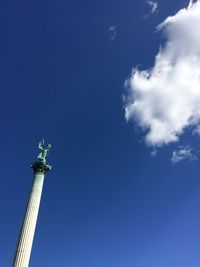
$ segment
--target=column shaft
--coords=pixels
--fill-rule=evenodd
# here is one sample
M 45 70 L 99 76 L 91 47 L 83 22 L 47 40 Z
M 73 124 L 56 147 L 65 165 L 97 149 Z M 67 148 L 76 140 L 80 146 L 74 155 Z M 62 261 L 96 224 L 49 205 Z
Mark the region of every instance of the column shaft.
M 15 256 L 13 263 L 13 267 L 28 267 L 29 263 L 32 245 L 35 231 L 36 225 L 39 209 L 41 197 L 44 180 L 45 175 L 41 172 L 39 172 L 35 174 L 35 175 L 27 207 L 19 239 Z

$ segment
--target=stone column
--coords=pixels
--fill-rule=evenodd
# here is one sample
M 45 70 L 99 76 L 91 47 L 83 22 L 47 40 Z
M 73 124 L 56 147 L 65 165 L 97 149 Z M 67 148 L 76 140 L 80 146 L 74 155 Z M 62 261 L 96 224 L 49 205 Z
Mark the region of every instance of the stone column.
M 30 258 L 33 240 L 36 226 L 39 209 L 42 192 L 45 175 L 51 168 L 51 166 L 46 164 L 46 163 L 40 161 L 36 161 L 32 166 L 32 167 L 34 171 L 34 178 L 32 188 L 29 199 L 27 207 L 24 218 L 23 224 L 21 230 L 15 256 L 13 263 L 13 267 L 28 267 Z

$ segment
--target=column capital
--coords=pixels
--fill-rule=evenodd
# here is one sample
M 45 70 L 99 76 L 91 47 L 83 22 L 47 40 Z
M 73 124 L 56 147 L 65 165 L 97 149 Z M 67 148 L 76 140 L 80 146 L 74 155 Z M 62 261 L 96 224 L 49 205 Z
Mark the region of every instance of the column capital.
M 32 170 L 33 168 L 34 174 L 39 172 L 42 173 L 47 174 L 45 173 L 49 172 L 52 168 L 53 167 L 45 162 L 41 161 L 37 161 L 31 165 Z

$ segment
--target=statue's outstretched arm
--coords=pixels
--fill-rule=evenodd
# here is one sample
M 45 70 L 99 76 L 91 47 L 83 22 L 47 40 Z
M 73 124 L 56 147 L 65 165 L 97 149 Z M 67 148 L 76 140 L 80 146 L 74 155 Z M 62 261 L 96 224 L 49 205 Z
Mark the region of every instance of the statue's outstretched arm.
M 42 150 L 44 150 L 44 139 L 41 139 L 41 140 L 38 145 L 38 148 Z

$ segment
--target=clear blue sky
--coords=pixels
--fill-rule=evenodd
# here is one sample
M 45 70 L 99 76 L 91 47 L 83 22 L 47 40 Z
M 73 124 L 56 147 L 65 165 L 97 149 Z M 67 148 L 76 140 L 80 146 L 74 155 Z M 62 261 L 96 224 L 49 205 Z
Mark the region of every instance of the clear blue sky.
M 32 171 L 29 166 L 37 158 L 37 144 L 42 136 L 53 145 L 48 162 L 54 166 L 46 178 L 30 266 L 47 267 L 200 267 L 200 169 L 198 161 L 185 162 L 172 166 L 169 157 L 174 144 L 161 149 L 157 157 L 150 157 L 151 150 L 142 141 L 143 136 L 140 131 L 135 131 L 135 124 L 125 122 L 122 98 L 124 91 L 124 82 L 130 74 L 132 67 L 138 65 L 146 68 L 152 65 L 163 36 L 155 31 L 155 27 L 167 17 L 186 5 L 186 0 L 160 1 L 158 13 L 145 18 L 150 12 L 149 6 L 143 0 L 93 0 L 7 1 L 3 0 L 0 4 L 0 31 L 1 35 L 0 50 L 1 73 L 0 78 L 1 97 L 0 102 L 1 129 L 0 133 L 1 147 L 0 204 L 1 215 L 0 228 L 0 258 L 2 267 L 11 267 L 18 235 L 32 180 Z M 185 142 L 189 141 L 198 148 L 198 139 L 186 134 L 182 137 Z M 116 26 L 117 35 L 115 40 L 111 41 L 109 26 Z

